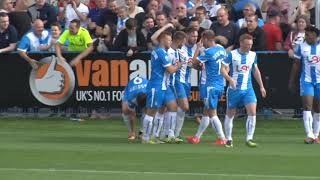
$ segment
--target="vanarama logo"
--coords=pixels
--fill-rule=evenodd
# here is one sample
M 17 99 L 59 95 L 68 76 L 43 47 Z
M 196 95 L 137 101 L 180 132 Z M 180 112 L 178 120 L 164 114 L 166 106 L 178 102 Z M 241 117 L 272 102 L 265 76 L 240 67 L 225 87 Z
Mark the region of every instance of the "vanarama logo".
M 58 60 L 59 59 L 54 56 L 44 58 L 39 61 L 42 64 L 39 69 L 32 69 L 29 80 L 30 86 L 32 93 L 36 99 L 42 103 L 50 106 L 54 106 L 62 104 L 67 101 L 72 94 L 75 86 L 75 77 L 73 71 L 67 62 L 62 61 Z

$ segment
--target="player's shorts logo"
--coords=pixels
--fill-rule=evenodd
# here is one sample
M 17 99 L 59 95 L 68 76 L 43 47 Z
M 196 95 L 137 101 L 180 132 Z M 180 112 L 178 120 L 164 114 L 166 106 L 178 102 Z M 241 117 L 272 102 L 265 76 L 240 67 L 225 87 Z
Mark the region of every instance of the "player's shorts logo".
M 68 63 L 60 61 L 54 56 L 44 58 L 39 61 L 42 64 L 38 70 L 33 69 L 30 74 L 29 82 L 32 93 L 36 99 L 42 103 L 47 105 L 54 106 L 62 104 L 72 95 L 74 89 L 75 83 L 75 77 L 73 72 L 71 68 Z
M 320 61 L 320 57 L 316 55 L 311 55 L 309 56 L 308 57 L 308 62 L 311 64 L 315 64 L 319 62 Z

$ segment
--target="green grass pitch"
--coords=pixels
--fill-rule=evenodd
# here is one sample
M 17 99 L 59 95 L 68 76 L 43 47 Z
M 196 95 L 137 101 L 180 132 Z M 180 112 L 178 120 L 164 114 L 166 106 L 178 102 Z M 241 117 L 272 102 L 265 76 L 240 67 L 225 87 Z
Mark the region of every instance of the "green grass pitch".
M 105 120 L 89 120 L 80 123 L 62 119 L 48 119 L 0 118 L 0 180 L 140 180 L 207 180 L 253 180 L 257 179 L 268 180 L 289 180 L 320 179 L 320 144 L 307 145 L 303 144 L 304 133 L 302 121 L 282 120 L 263 120 L 258 117 L 255 137 L 259 145 L 258 149 L 246 147 L 244 142 L 245 136 L 244 119 L 235 120 L 234 137 L 234 148 L 229 149 L 224 147 L 212 145 L 214 138 L 212 127 L 208 128 L 202 139 L 202 143 L 197 145 L 187 144 L 169 144 L 149 145 L 141 144 L 137 141 L 131 143 L 127 141 L 127 130 L 121 119 Z M 190 135 L 195 133 L 197 126 L 193 121 L 186 121 L 183 131 L 184 135 Z

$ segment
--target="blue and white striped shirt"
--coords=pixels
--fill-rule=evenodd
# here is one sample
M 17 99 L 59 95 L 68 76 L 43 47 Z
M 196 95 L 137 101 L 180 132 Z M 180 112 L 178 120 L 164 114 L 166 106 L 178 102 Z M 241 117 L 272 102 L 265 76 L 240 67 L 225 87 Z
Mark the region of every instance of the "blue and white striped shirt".
M 250 88 L 252 88 L 252 78 L 251 74 L 254 67 L 257 63 L 257 56 L 255 52 L 251 51 L 248 51 L 250 52 L 244 54 L 239 52 L 239 49 L 237 49 L 230 52 L 229 52 L 227 57 L 223 63 L 227 65 L 230 65 L 230 75 L 236 82 L 236 88 L 240 90 L 246 90 Z
M 298 47 L 295 52 L 295 58 L 301 60 L 302 68 L 300 79 L 301 82 L 318 83 L 320 83 L 320 43 L 317 43 L 313 45 L 310 45 L 306 42 L 302 42 Z

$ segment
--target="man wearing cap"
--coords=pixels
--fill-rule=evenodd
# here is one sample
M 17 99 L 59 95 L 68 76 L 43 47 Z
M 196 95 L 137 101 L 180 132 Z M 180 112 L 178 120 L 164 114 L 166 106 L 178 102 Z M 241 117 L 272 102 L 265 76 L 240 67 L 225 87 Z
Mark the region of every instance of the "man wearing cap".
M 264 32 L 265 30 L 267 46 L 267 50 L 272 51 L 278 51 L 282 50 L 282 44 L 283 40 L 282 35 L 282 31 L 280 28 L 280 14 L 278 11 L 272 10 L 269 14 L 269 20 L 263 27 Z

